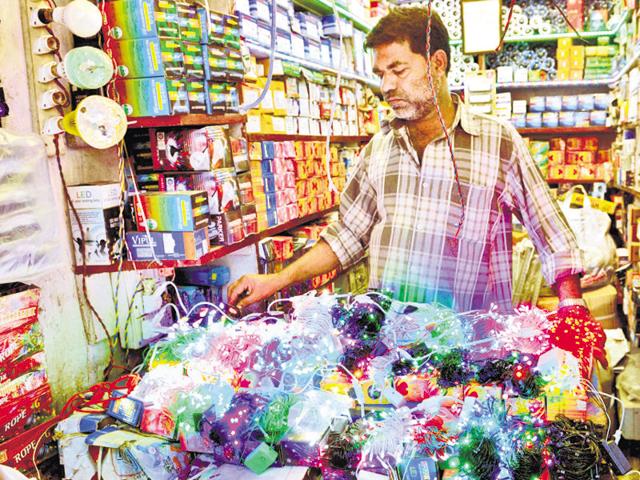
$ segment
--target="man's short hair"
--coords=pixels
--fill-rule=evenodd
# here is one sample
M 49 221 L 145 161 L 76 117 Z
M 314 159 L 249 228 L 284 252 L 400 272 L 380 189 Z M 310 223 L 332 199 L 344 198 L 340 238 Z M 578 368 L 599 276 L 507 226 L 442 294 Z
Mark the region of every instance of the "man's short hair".
M 395 42 L 402 42 L 406 40 L 409 44 L 412 52 L 426 56 L 426 32 L 428 21 L 428 7 L 395 7 L 385 17 L 381 18 L 367 36 L 365 44 L 366 48 L 373 48 Z M 431 38 L 430 51 L 431 55 L 438 50 L 444 50 L 447 56 L 447 67 L 446 71 L 448 74 L 450 67 L 450 49 L 448 32 L 439 15 L 432 8 L 431 13 Z

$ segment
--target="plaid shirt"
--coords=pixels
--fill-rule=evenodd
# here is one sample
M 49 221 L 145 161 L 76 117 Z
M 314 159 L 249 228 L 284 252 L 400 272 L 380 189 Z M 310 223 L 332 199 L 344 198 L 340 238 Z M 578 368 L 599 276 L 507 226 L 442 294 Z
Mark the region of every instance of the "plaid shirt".
M 427 145 L 421 162 L 410 142 L 407 129 L 399 119 L 390 120 L 390 128 L 376 134 L 362 152 L 359 162 L 342 195 L 339 220 L 328 227 L 321 235 L 336 254 L 343 268 L 347 268 L 362 257 L 368 246 L 370 267 L 370 287 L 388 290 L 399 300 L 413 302 L 437 302 L 460 311 L 487 308 L 492 302 L 502 310 L 512 310 L 512 214 L 516 215 L 525 226 L 539 254 L 545 279 L 552 285 L 561 275 L 583 273 L 581 256 L 573 234 L 522 139 L 512 125 L 489 116 L 472 113 L 455 94 L 456 117 L 449 133 L 452 139 L 465 208 L 464 222 L 456 239 L 462 204 L 455 179 L 453 166 L 444 135 Z

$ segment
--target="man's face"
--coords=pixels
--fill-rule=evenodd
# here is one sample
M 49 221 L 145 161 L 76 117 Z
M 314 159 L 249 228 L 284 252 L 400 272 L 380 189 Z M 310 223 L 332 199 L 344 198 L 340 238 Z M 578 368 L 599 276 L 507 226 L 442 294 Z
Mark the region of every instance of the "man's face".
M 374 48 L 374 72 L 381 80 L 381 91 L 385 100 L 389 103 L 398 118 L 406 120 L 417 120 L 424 117 L 433 110 L 435 106 L 427 78 L 427 59 L 422 55 L 413 52 L 406 40 L 402 42 L 395 42 L 379 46 Z M 435 53 L 431 58 L 434 85 L 437 92 L 443 77 L 435 60 L 436 54 L 441 51 Z

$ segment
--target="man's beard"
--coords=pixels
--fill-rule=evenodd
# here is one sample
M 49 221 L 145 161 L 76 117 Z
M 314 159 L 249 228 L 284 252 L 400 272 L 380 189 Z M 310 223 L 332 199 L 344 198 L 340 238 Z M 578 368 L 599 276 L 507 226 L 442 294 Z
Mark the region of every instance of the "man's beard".
M 414 94 L 408 94 L 405 92 L 392 92 L 385 97 L 398 99 L 403 101 L 403 105 L 392 109 L 397 118 L 410 121 L 418 120 L 424 117 L 434 110 L 435 103 L 430 90 L 427 85 L 427 79 L 425 78 L 424 83 L 420 84 L 413 90 Z

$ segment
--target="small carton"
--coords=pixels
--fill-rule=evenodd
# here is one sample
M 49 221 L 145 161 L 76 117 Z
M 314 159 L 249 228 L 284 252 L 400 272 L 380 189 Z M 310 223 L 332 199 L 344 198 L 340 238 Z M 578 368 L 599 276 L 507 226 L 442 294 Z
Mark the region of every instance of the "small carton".
M 125 236 L 130 259 L 136 261 L 150 261 L 156 258 L 160 260 L 197 260 L 209 251 L 209 239 L 207 227 L 191 232 L 149 232 L 148 237 L 146 232 L 127 232 Z
M 145 231 L 145 224 L 150 231 L 167 232 L 191 232 L 209 226 L 209 206 L 207 193 L 203 191 L 186 191 L 184 192 L 150 192 L 142 193 L 133 201 L 135 209 L 138 231 Z

